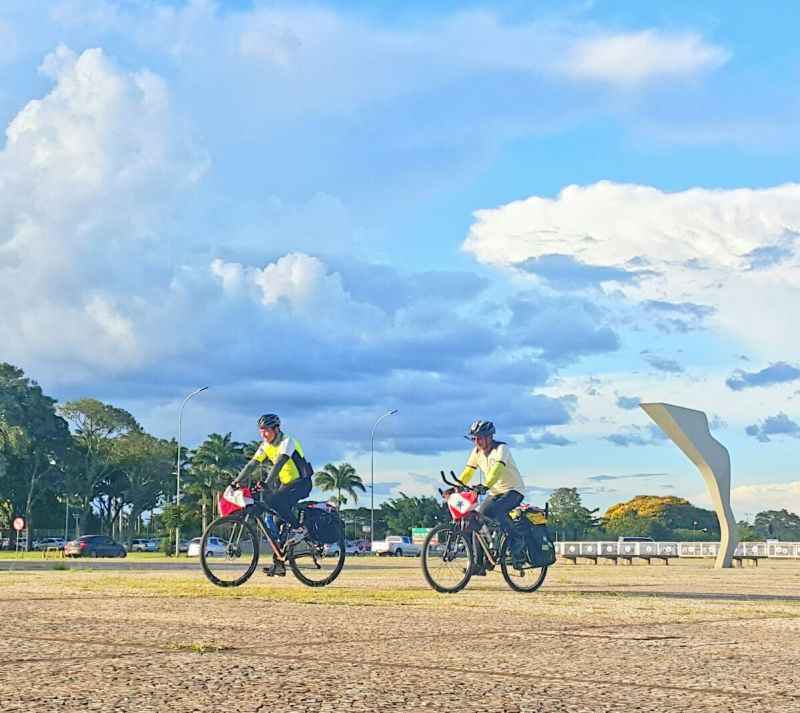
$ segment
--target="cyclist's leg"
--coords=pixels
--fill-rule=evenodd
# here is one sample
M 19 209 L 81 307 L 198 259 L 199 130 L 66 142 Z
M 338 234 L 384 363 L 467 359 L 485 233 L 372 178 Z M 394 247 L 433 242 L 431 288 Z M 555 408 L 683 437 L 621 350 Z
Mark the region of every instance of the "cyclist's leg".
M 512 557 L 517 565 L 524 560 L 524 536 L 515 522 L 507 514 L 523 501 L 523 494 L 513 490 L 496 497 L 489 496 L 480 509 L 483 514 L 496 520 L 501 528 L 508 536 Z
M 277 514 L 280 541 L 284 538 L 285 527 L 282 523 L 287 523 L 291 526 L 298 525 L 292 511 L 292 506 L 291 497 L 287 497 L 287 487 L 282 485 L 275 490 L 264 492 L 262 496 L 262 504 Z M 273 562 L 272 566 L 263 568 L 265 573 L 271 576 L 284 576 L 286 571 L 285 564 L 273 552 Z
M 293 526 L 299 525 L 292 511 L 293 505 L 296 500 L 292 501 L 290 490 L 290 486 L 281 485 L 279 488 L 264 495 L 262 502 L 277 514 L 281 521 L 287 522 Z

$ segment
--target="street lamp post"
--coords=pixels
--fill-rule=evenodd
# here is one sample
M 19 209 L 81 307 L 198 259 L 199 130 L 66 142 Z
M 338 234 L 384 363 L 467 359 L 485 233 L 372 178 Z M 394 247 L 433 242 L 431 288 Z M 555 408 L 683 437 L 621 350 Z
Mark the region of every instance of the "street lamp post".
M 372 545 L 374 541 L 374 440 L 375 430 L 380 421 L 389 416 L 397 413 L 398 409 L 392 409 L 379 417 L 375 422 L 372 428 L 371 435 L 371 485 L 370 528 L 370 552 L 372 549 Z
M 179 512 L 181 491 L 180 482 L 181 460 L 181 437 L 182 417 L 183 409 L 189 399 L 209 388 L 208 385 L 195 390 L 185 397 L 179 410 L 178 429 L 176 484 L 176 514 L 177 515 L 175 553 L 176 557 L 179 556 L 180 538 L 180 510 Z

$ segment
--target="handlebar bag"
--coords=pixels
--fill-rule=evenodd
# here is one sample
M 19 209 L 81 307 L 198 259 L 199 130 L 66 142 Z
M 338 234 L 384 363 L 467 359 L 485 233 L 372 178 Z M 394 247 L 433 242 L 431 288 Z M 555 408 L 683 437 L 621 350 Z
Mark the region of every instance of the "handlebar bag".
M 218 505 L 219 511 L 222 516 L 226 516 L 255 503 L 250 488 L 245 487 L 240 489 L 228 486 L 220 496 Z

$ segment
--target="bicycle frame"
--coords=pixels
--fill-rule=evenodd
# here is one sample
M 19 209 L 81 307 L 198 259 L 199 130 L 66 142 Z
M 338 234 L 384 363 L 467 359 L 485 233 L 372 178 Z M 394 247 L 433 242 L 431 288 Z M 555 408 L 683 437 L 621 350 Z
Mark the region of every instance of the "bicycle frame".
M 286 559 L 286 551 L 282 545 L 273 537 L 269 529 L 265 524 L 262 516 L 257 512 L 245 510 L 241 519 L 243 523 L 255 521 L 257 531 L 267 540 L 271 547 L 274 556 L 280 561 L 285 563 Z M 239 538 L 244 530 L 242 527 L 239 531 Z M 230 542 L 233 544 L 236 538 L 232 537 Z M 236 543 L 238 546 L 238 539 Z

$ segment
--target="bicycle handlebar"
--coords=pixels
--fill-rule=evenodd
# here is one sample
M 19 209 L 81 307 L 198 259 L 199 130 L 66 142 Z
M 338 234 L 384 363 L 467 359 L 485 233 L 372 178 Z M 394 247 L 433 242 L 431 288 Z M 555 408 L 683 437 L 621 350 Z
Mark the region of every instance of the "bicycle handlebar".
M 452 481 L 448 481 L 443 470 L 440 473 L 442 479 L 447 486 L 478 492 L 481 486 L 470 486 L 459 479 L 451 469 L 450 474 Z

